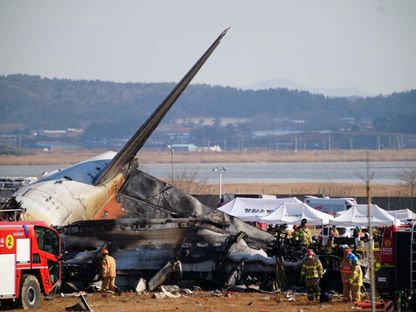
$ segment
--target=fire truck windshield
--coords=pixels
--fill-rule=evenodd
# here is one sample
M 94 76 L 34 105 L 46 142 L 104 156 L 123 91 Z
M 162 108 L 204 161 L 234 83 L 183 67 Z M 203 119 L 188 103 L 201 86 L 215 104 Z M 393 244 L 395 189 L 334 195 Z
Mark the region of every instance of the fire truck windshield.
M 39 226 L 35 226 L 35 230 L 36 238 L 38 243 L 39 249 L 52 254 L 58 257 L 59 257 L 60 253 L 59 248 L 59 238 L 57 234 L 53 231 L 49 229 Z

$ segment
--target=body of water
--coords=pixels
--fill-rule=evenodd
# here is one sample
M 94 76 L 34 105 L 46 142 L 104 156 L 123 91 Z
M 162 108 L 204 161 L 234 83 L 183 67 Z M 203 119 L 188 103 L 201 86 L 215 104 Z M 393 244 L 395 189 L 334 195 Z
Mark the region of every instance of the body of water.
M 222 173 L 222 179 L 224 184 L 231 183 L 274 183 L 309 182 L 361 183 L 365 180 L 366 174 L 366 162 L 306 162 L 302 163 L 209 163 L 173 164 L 174 176 L 176 177 L 185 171 L 187 175 L 194 174 L 198 180 L 207 180 L 208 183 L 217 183 L 219 178 L 218 172 L 214 172 L 212 168 L 219 167 L 223 167 L 228 168 L 226 172 Z M 370 172 L 373 176 L 371 182 L 379 184 L 394 184 L 403 183 L 398 176 L 404 169 L 416 168 L 416 162 L 370 162 Z M 45 172 L 49 172 L 59 168 L 63 168 L 66 166 L 46 166 L 32 165 L 30 166 L 0 166 L 0 176 L 18 176 L 22 177 L 31 176 L 40 176 Z M 171 164 L 146 164 L 140 166 L 140 169 L 156 177 L 164 179 L 170 179 L 172 169 Z

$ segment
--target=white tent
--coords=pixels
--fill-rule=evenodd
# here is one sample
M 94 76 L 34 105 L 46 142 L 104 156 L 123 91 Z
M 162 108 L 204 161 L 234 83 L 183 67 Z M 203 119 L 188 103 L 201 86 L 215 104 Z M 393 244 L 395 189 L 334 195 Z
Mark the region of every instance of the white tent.
M 279 209 L 260 219 L 260 222 L 271 224 L 284 224 L 282 223 L 293 224 L 300 223 L 303 218 L 307 218 L 308 224 L 319 225 L 328 224 L 329 220 L 333 219 L 333 216 L 330 215 L 313 208 L 304 203 L 285 203 L 279 207 Z
M 364 226 L 368 225 L 368 206 L 365 204 L 360 204 L 354 206 L 346 211 L 346 212 L 336 217 L 328 223 L 341 226 Z M 394 224 L 398 224 L 401 222 L 391 215 L 385 210 L 376 205 L 373 204 L 371 208 L 372 217 L 371 220 L 373 226 L 389 226 Z
M 343 210 L 335 212 L 335 217 L 337 217 L 347 212 L 349 210 Z
M 242 198 L 238 197 L 217 209 L 228 214 L 239 218 L 244 221 L 248 221 L 252 222 L 259 221 L 260 218 L 270 214 L 280 207 L 283 203 L 303 203 L 295 197 L 283 198 L 270 199 L 252 198 Z
M 405 222 L 408 220 L 416 220 L 416 214 L 409 209 L 402 209 L 398 210 L 388 210 L 387 212 L 391 215 L 397 219 L 398 219 L 403 222 Z

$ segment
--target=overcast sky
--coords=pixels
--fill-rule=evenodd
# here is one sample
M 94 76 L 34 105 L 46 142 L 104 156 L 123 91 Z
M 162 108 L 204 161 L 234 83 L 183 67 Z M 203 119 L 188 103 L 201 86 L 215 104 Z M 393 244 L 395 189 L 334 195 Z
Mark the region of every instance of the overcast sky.
M 0 0 L 0 75 L 19 73 L 70 79 L 95 79 L 122 82 L 151 82 L 178 81 L 225 27 L 233 27 L 193 82 L 235 86 L 239 87 L 271 79 L 287 79 L 308 87 L 341 88 L 356 87 L 372 94 L 388 93 L 416 88 L 416 0 L 372 0 L 324 1 L 232 0 L 116 1 L 93 0 L 43 1 Z

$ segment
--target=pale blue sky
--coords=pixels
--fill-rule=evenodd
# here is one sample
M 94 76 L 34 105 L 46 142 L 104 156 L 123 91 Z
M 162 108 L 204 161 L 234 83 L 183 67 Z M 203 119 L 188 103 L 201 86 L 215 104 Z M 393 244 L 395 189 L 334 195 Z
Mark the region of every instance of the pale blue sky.
M 96 79 L 123 82 L 143 82 L 178 81 L 182 76 L 225 27 L 233 27 L 206 65 L 197 76 L 193 83 L 206 83 L 218 85 L 243 86 L 265 80 L 279 78 L 289 79 L 303 86 L 333 88 L 357 87 L 373 94 L 416 89 L 416 0 L 350 0 L 346 1 L 328 0 L 283 1 L 273 0 L 211 0 L 207 1 L 189 0 L 164 1 L 158 0 L 140 1 L 136 0 L 112 1 L 95 0 L 45 1 L 0 0 L 0 75 L 18 73 L 33 74 L 49 77 L 77 79 Z

